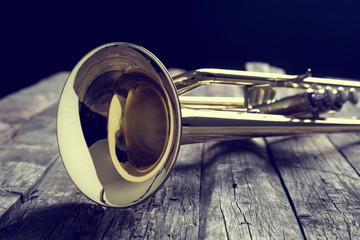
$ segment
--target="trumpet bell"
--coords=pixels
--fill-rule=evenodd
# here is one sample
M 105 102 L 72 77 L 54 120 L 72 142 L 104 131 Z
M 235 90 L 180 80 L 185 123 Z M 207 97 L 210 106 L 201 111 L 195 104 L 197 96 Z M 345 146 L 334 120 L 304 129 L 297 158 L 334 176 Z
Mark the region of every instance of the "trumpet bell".
M 106 206 L 119 207 L 127 207 L 138 203 L 152 195 L 165 181 L 174 164 L 177 157 L 180 145 L 181 129 L 181 110 L 176 88 L 167 70 L 157 58 L 144 48 L 126 43 L 112 43 L 95 48 L 79 62 L 71 73 L 64 87 L 59 104 L 57 122 L 57 133 L 60 152 L 66 169 L 76 186 L 93 201 Z

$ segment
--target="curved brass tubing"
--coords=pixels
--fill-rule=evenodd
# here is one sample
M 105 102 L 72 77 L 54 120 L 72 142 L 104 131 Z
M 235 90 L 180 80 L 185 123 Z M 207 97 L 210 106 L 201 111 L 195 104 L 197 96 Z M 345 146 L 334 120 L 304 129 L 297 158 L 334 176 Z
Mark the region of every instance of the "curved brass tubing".
M 64 87 L 59 104 L 57 120 L 57 133 L 60 152 L 65 166 L 72 180 L 81 191 L 92 200 L 105 206 L 116 207 L 127 207 L 140 203 L 156 192 L 166 180 L 175 163 L 181 144 L 217 140 L 239 139 L 252 137 L 330 132 L 342 132 L 360 130 L 360 121 L 355 119 L 342 120 L 338 119 L 296 118 L 292 116 L 260 113 L 260 107 L 249 105 L 246 92 L 243 103 L 227 104 L 219 100 L 214 109 L 193 106 L 212 105 L 203 99 L 202 103 L 191 101 L 181 107 L 179 96 L 201 85 L 208 84 L 237 84 L 249 88 L 262 86 L 281 87 L 320 88 L 324 86 L 341 86 L 345 88 L 360 88 L 360 82 L 313 78 L 308 75 L 302 77 L 291 75 L 284 75 L 213 69 L 203 69 L 183 74 L 172 79 L 164 66 L 152 53 L 137 45 L 119 42 L 103 45 L 90 52 L 75 66 Z M 316 104 L 323 98 L 321 94 L 312 96 Z M 299 104 L 306 104 L 301 99 L 297 96 Z M 286 108 L 286 103 L 276 104 Z M 219 109 L 231 109 L 219 113 Z

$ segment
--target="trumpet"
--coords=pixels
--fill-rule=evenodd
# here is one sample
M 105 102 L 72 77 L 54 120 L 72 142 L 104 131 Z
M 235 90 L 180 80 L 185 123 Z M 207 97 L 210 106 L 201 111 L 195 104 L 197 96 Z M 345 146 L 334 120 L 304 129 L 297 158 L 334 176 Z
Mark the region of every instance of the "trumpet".
M 142 47 L 133 44 L 117 42 L 103 45 L 93 50 L 81 59 L 70 74 L 63 89 L 59 103 L 57 119 L 57 134 L 60 153 L 67 172 L 77 187 L 90 199 L 105 206 L 125 208 L 135 205 L 149 198 L 164 184 L 174 166 L 181 145 L 202 142 L 272 136 L 279 136 L 314 133 L 351 132 L 360 130 L 360 119 L 325 118 L 322 114 L 339 110 L 345 102 L 357 103 L 359 99 L 360 82 L 355 81 L 312 77 L 310 70 L 301 75 L 291 75 L 216 69 L 201 69 L 184 73 L 172 78 L 162 63 L 150 52 Z M 245 95 L 241 98 L 191 97 L 185 95 L 200 86 L 210 84 L 227 84 L 241 86 Z M 291 96 L 276 99 L 276 90 L 281 88 L 294 88 L 302 91 Z

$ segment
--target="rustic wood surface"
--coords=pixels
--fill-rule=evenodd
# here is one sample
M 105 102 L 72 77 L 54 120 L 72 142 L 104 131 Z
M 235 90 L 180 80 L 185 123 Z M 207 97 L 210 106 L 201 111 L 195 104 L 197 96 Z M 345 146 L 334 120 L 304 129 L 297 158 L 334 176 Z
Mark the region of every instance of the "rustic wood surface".
M 56 105 L 68 72 L 53 75 L 34 85 L 6 97 L 0 100 L 0 239 L 360 239 L 360 133 L 311 135 L 291 137 L 279 137 L 188 145 L 182 146 L 176 166 L 167 182 L 152 198 L 140 205 L 127 209 L 104 208 L 87 199 L 75 186 L 67 175 L 58 152 L 56 140 Z M 197 91 L 211 95 L 237 95 L 238 88 L 228 87 L 218 88 L 211 87 Z M 344 116 L 360 116 L 359 109 L 347 104 L 340 114 Z M 250 64 L 247 68 L 266 71 L 282 71 L 262 64 Z

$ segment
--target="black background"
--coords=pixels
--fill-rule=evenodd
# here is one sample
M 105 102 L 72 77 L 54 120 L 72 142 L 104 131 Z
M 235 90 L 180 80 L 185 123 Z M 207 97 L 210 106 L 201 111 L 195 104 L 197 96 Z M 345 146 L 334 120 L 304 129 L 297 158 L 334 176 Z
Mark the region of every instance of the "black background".
M 136 43 L 151 51 L 168 67 L 176 67 L 190 70 L 202 67 L 212 67 L 243 70 L 245 61 L 263 61 L 284 69 L 290 74 L 304 73 L 309 66 L 313 71 L 313 75 L 321 77 L 330 76 L 360 79 L 359 57 L 360 58 L 359 34 L 360 23 L 359 4 L 355 1 L 315 0 L 291 1 L 287 0 L 271 1 L 171 1 L 164 2 L 142 1 L 119 1 L 115 2 L 97 1 L 69 3 L 54 1 L 50 1 L 41 4 L 28 1 L 3 4 L 1 8 L 1 24 L 2 68 L 0 97 L 31 84 L 54 73 L 65 70 L 70 71 L 81 57 L 94 48 L 107 42 L 122 41 Z

